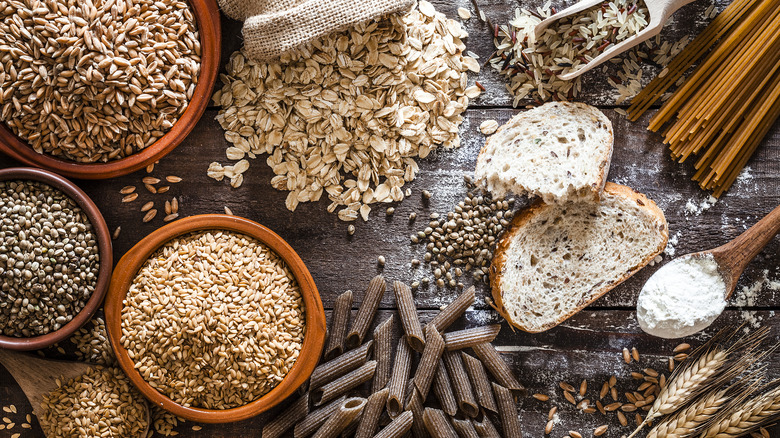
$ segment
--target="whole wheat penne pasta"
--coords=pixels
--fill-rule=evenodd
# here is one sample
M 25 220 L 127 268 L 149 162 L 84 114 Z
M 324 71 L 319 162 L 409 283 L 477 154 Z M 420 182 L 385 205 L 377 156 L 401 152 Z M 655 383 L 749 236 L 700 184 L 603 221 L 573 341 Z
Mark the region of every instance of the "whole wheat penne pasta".
M 345 374 L 358 368 L 366 363 L 375 341 L 368 341 L 359 348 L 347 352 L 325 363 L 318 365 L 313 372 L 310 378 L 309 390 L 312 390 L 320 387 Z
M 413 413 L 410 411 L 405 411 L 373 437 L 376 438 L 401 438 L 411 429 L 413 421 Z
M 442 410 L 431 408 L 425 408 L 423 415 L 423 421 L 427 431 L 434 438 L 457 438 L 459 437 L 447 418 L 446 414 Z
M 407 339 L 411 346 L 415 351 L 422 352 L 425 344 L 424 336 L 411 289 L 405 284 L 399 281 L 394 281 L 393 287 L 399 314 Z
M 502 438 L 498 431 L 488 417 L 482 413 L 481 418 L 473 419 L 473 425 L 478 434 L 480 438 Z
M 424 423 L 424 408 L 423 404 L 424 402 L 420 396 L 416 388 L 412 387 L 411 396 L 409 402 L 406 407 L 406 411 L 411 411 L 413 415 L 412 433 L 415 438 L 426 438 L 429 436 Z
M 315 406 L 318 406 L 344 394 L 371 379 L 375 371 L 377 365 L 376 361 L 369 361 L 359 368 L 317 389 L 312 391 L 311 397 Z
M 456 320 L 465 313 L 469 306 L 473 305 L 475 298 L 475 287 L 471 286 L 457 297 L 453 302 L 448 305 L 431 320 L 428 325 L 431 325 L 437 328 L 437 330 L 441 332 L 445 330 Z
M 319 428 L 339 407 L 346 398 L 345 396 L 342 396 L 324 406 L 310 412 L 306 416 L 302 421 L 295 425 L 294 430 L 294 438 L 303 438 L 309 436 Z
M 309 407 L 309 393 L 306 392 L 279 415 L 275 419 L 268 423 L 263 427 L 261 436 L 264 438 L 277 438 L 281 436 L 296 424 L 304 419 L 308 413 Z
M 374 357 L 377 362 L 377 367 L 372 381 L 372 385 L 371 389 L 372 393 L 378 391 L 386 386 L 389 380 L 392 366 L 392 340 L 394 316 L 392 315 L 377 326 L 373 334 L 375 345 L 375 352 Z
M 457 433 L 459 437 L 464 438 L 480 438 L 471 421 L 467 419 L 461 420 L 453 418 L 451 420 L 453 426 Z
M 497 407 L 492 390 L 491 384 L 484 366 L 481 361 L 461 351 L 461 356 L 470 381 L 474 389 L 479 404 L 483 407 L 493 412 L 497 412 Z
M 436 369 L 445 347 L 443 339 L 437 329 L 432 326 L 426 327 L 426 344 L 417 368 L 414 378 L 415 386 L 424 400 L 426 399 L 431 386 Z
M 355 317 L 346 338 L 346 348 L 352 348 L 357 347 L 362 343 L 375 316 L 381 300 L 384 295 L 386 287 L 385 279 L 380 274 L 371 280 Z
M 485 366 L 501 385 L 518 392 L 521 396 L 526 394 L 525 387 L 518 381 L 508 366 L 503 360 L 492 344 L 484 343 L 472 347 L 473 350 Z
M 340 438 L 354 438 L 355 433 L 359 424 L 359 422 L 362 417 L 363 413 L 361 413 L 358 417 L 353 420 L 340 434 Z M 365 412 L 365 407 L 364 410 Z
M 412 360 L 412 351 L 404 336 L 402 336 L 398 343 L 390 379 L 387 386 L 389 391 L 387 405 L 388 414 L 393 418 L 401 413 L 405 405 L 405 391 L 411 370 Z
M 349 322 L 353 299 L 353 291 L 347 290 L 336 298 L 333 309 L 331 325 L 329 333 L 328 342 L 325 349 L 324 356 L 324 360 L 330 360 L 340 355 L 344 352 L 346 335 L 349 327 Z
M 404 401 L 403 406 L 408 406 L 410 400 L 413 393 L 413 390 L 416 389 L 414 383 L 414 379 L 413 377 L 408 380 L 405 391 L 405 397 Z
M 475 345 L 483 343 L 489 343 L 493 341 L 500 331 L 501 327 L 499 324 L 495 324 L 451 332 L 443 334 L 445 345 L 447 350 L 456 350 L 473 347 Z
M 450 377 L 445 367 L 444 363 L 441 359 L 438 364 L 433 383 L 433 391 L 440 404 L 443 411 L 452 417 L 457 414 L 458 406 L 453 390 Z
M 355 438 L 371 438 L 376 431 L 383 410 L 386 404 L 389 392 L 388 388 L 383 388 L 383 389 L 369 396 L 358 426 L 357 430 L 355 434 Z
M 449 351 L 444 353 L 443 357 L 446 368 L 451 380 L 459 408 L 469 417 L 476 417 L 479 413 L 479 408 L 470 383 L 468 375 L 466 371 L 461 357 L 459 353 L 455 351 Z
M 360 415 L 366 403 L 366 399 L 359 397 L 352 397 L 344 400 L 333 414 L 317 431 L 312 438 L 336 438 Z
M 520 423 L 518 418 L 517 407 L 511 391 L 507 388 L 494 382 L 492 384 L 497 403 L 499 415 L 502 424 L 503 438 L 522 438 Z

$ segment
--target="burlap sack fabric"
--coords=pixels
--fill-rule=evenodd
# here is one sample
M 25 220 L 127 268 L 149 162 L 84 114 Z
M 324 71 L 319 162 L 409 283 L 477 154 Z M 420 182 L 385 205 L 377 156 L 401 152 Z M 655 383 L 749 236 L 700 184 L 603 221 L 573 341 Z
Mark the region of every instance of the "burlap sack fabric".
M 220 7 L 225 14 L 232 18 L 244 21 L 243 32 L 245 54 L 256 59 L 267 59 L 275 57 L 324 35 L 337 31 L 366 20 L 390 13 L 400 12 L 410 8 L 416 0 L 219 0 Z

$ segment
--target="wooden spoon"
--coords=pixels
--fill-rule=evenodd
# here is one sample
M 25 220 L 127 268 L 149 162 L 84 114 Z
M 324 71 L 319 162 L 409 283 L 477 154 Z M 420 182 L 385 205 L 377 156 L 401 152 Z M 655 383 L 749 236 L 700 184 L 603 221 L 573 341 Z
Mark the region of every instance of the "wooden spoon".
M 58 387 L 56 380 L 59 379 L 63 382 L 73 379 L 87 372 L 93 365 L 80 362 L 43 359 L 26 354 L 0 349 L 0 362 L 11 374 L 25 394 L 32 406 L 34 415 L 40 419 L 43 413 L 41 406 L 44 397 Z M 145 410 L 147 421 L 147 428 L 140 436 L 148 436 L 150 421 L 148 404 L 144 401 Z
M 670 16 L 683 6 L 695 0 L 646 0 L 645 4 L 649 15 L 649 20 L 647 26 L 634 36 L 629 37 L 605 51 L 595 58 L 574 71 L 557 76 L 564 80 L 571 80 L 646 40 L 660 33 L 664 25 Z M 544 30 L 557 20 L 576 14 L 604 2 L 604 0 L 583 0 L 545 19 L 535 26 L 534 33 L 537 39 L 543 34 Z
M 719 271 L 726 285 L 726 299 L 730 299 L 736 288 L 738 280 L 749 263 L 780 231 L 780 206 L 778 206 L 757 223 L 733 240 L 717 248 L 692 254 L 694 256 L 701 256 L 712 255 L 718 265 Z

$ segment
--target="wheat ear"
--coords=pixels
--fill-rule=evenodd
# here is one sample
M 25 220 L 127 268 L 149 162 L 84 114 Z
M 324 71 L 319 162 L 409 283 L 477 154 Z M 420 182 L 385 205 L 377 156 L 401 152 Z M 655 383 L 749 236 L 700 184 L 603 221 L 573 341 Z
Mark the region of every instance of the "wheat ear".
M 775 387 L 774 389 L 752 398 L 726 411 L 720 416 L 701 434 L 701 438 L 735 438 L 748 434 L 766 424 L 780 417 L 780 387 Z M 778 382 L 771 384 L 776 386 Z
M 681 438 L 691 436 L 697 432 L 709 426 L 721 411 L 730 409 L 734 406 L 742 403 L 760 388 L 759 383 L 764 377 L 765 367 L 761 367 L 724 389 L 715 388 L 701 396 L 671 417 L 665 419 L 653 428 L 648 434 L 646 438 Z
M 691 354 L 690 358 L 672 374 L 666 386 L 662 388 L 655 402 L 649 411 L 644 420 L 628 438 L 632 438 L 649 423 L 660 416 L 674 413 L 703 393 L 709 388 L 719 387 L 736 377 L 752 365 L 757 360 L 756 356 L 750 354 L 766 337 L 768 330 L 762 329 L 750 335 L 744 336 L 734 342 L 731 347 L 725 348 L 718 344 L 726 338 L 727 332 L 725 328 Z M 737 350 L 744 353 L 735 361 L 730 359 Z M 734 335 L 727 337 L 726 342 L 730 342 Z

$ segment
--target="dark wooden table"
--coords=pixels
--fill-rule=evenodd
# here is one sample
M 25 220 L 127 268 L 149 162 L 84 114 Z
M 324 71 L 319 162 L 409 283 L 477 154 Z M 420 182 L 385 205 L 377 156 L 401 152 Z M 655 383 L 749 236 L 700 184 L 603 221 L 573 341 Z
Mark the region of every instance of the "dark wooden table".
M 485 68 L 478 78 L 489 90 L 472 104 L 461 127 L 462 146 L 459 150 L 437 152 L 420 163 L 419 177 L 410 185 L 413 195 L 395 206 L 395 215 L 387 218 L 383 208 L 375 208 L 368 223 L 357 221 L 355 236 L 348 236 L 346 224 L 326 212 L 326 202 L 301 204 L 293 214 L 284 208 L 285 194 L 270 187 L 271 172 L 262 157 L 253 161 L 242 188 L 234 189 L 205 175 L 210 161 L 226 162 L 224 133 L 214 119 L 219 108 L 209 108 L 188 139 L 154 168 L 154 176 L 179 175 L 185 181 L 173 185 L 167 196 L 179 196 L 182 216 L 223 212 L 225 208 L 270 227 L 288 241 L 301 256 L 315 278 L 326 309 L 331 307 L 337 294 L 349 288 L 355 291 L 359 300 L 369 280 L 380 271 L 390 280 L 413 281 L 429 274 L 424 267 L 412 269 L 410 259 L 421 256 L 420 247 L 409 244 L 409 235 L 425 226 L 425 220 L 407 221 L 410 211 L 424 219 L 431 212 L 447 213 L 466 193 L 462 175 L 471 173 L 484 138 L 476 129 L 483 120 L 494 119 L 501 123 L 516 113 L 500 76 Z M 524 400 L 521 416 L 526 436 L 541 437 L 550 406 L 560 406 L 560 420 L 551 437 L 565 436 L 568 430 L 578 430 L 588 437 L 599 424 L 611 425 L 606 437 L 618 437 L 631 430 L 620 426 L 615 415 L 583 414 L 563 399 L 558 383 L 563 380 L 578 386 L 583 379 L 590 381 L 589 398 L 611 374 L 618 376 L 620 393 L 634 387 L 629 372 L 651 367 L 664 370 L 668 355 L 679 341 L 666 341 L 643 334 L 636 321 L 634 307 L 641 286 L 657 267 L 645 269 L 576 316 L 546 333 L 534 335 L 512 331 L 505 323 L 496 344 L 531 393 L 549 393 L 551 401 Z M 647 194 L 665 211 L 677 255 L 713 247 L 731 240 L 775 207 L 780 193 L 780 126 L 776 124 L 748 164 L 750 176 L 742 178 L 711 208 L 698 215 L 686 211 L 688 201 L 699 203 L 709 197 L 691 180 L 692 166 L 673 163 L 659 136 L 645 130 L 649 115 L 632 124 L 614 111 L 616 94 L 598 72 L 583 76 L 583 92 L 579 100 L 599 106 L 614 123 L 615 149 L 609 180 L 622 183 Z M 162 215 L 144 225 L 139 207 L 147 200 L 156 200 L 159 209 L 165 198 L 141 192 L 141 200 L 122 205 L 119 191 L 124 185 L 140 185 L 143 171 L 107 181 L 79 181 L 80 185 L 101 208 L 111 231 L 121 225 L 121 234 L 114 244 L 115 261 L 149 232 L 162 225 Z M 13 379 L 0 366 L 0 405 L 16 405 L 20 414 L 1 413 L 17 423 L 13 431 L 0 431 L 0 437 L 19 432 L 23 438 L 43 436 L 36 422 L 31 430 L 18 427 L 31 408 Z M 247 421 L 226 425 L 203 425 L 202 431 L 194 432 L 189 421 L 175 429 L 183 436 L 243 437 L 256 435 L 269 413 Z M 671 41 L 700 31 L 707 22 L 699 17 L 709 3 L 699 0 L 680 11 L 663 34 Z M 739 285 L 752 285 L 768 271 L 769 278 L 780 277 L 780 239 L 774 239 L 749 267 Z M 779 292 L 766 289 L 759 292 L 752 310 L 777 340 L 780 323 L 775 316 Z M 418 291 L 416 301 L 425 320 L 453 298 L 456 291 L 432 287 Z M 470 35 L 467 47 L 482 57 L 482 63 L 492 51 L 491 35 L 486 26 L 475 17 L 464 24 Z M 484 302 L 488 289 L 479 284 L 477 305 L 459 325 L 472 326 L 501 320 Z M 686 340 L 697 346 L 718 329 L 743 321 L 744 311 L 730 306 L 708 331 Z M 504 23 L 517 5 L 513 0 L 479 0 L 483 10 L 495 22 Z M 223 19 L 223 62 L 241 45 L 240 24 Z M 436 7 L 453 19 L 459 6 L 471 8 L 469 0 L 436 0 Z M 636 347 L 643 355 L 640 364 L 625 365 L 620 355 L 623 347 Z M 774 357 L 768 364 L 768 377 L 780 378 L 780 367 Z M 380 304 L 385 315 L 396 307 L 391 293 Z M 420 192 L 427 188 L 433 195 L 429 203 L 423 204 Z M 375 261 L 381 254 L 388 260 L 382 270 Z M 10 159 L 0 157 L 0 166 L 18 165 Z M 729 1 L 715 0 L 721 10 Z

